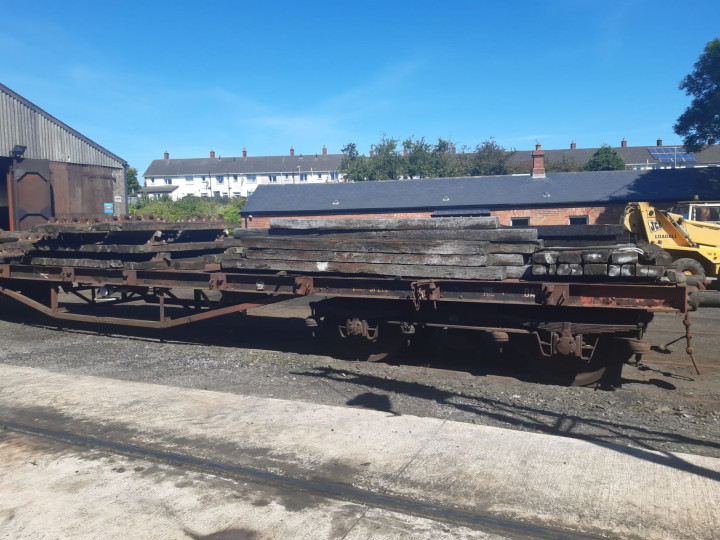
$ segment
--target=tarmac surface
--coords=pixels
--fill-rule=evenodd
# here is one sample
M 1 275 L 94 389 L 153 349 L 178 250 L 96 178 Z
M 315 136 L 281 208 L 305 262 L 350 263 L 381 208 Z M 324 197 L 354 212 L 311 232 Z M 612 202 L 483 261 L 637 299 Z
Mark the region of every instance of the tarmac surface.
M 343 407 L 47 371 L 30 367 L 0 365 L 0 538 L 254 538 L 575 538 L 720 539 L 720 458 L 645 449 L 389 412 Z

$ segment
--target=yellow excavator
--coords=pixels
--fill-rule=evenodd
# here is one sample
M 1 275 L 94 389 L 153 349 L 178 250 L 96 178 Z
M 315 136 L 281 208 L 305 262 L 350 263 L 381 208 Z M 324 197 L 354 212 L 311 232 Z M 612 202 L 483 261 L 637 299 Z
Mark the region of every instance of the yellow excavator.
M 689 276 L 697 276 L 696 281 L 705 282 L 705 278 L 717 278 L 720 273 L 720 202 L 706 202 L 692 201 L 678 203 L 669 210 L 661 210 L 646 202 L 629 203 L 625 209 L 623 223 L 625 229 L 643 241 L 660 246 L 673 257 L 673 268 Z

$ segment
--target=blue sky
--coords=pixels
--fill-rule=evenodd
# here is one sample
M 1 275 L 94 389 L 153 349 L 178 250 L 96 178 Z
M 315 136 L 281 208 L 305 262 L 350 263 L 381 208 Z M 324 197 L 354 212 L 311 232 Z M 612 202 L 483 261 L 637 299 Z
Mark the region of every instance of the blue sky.
M 141 172 L 167 149 L 173 158 L 205 157 L 212 148 L 219 156 L 256 155 L 283 155 L 293 146 L 297 154 L 318 154 L 325 144 L 329 153 L 338 153 L 347 142 L 355 142 L 363 154 L 385 134 L 394 138 L 424 137 L 432 143 L 439 137 L 470 147 L 492 137 L 507 149 L 530 150 L 538 140 L 546 149 L 568 147 L 573 139 L 579 147 L 618 146 L 624 136 L 630 145 L 651 145 L 660 137 L 665 145 L 681 143 L 671 127 L 690 101 L 678 88 L 679 81 L 689 72 L 708 41 L 720 36 L 720 4 L 717 0 L 669 1 L 547 1 L 365 2 L 319 1 L 153 2 L 25 1 L 20 16 L 0 29 L 0 49 L 3 53 L 2 83 L 124 159 Z

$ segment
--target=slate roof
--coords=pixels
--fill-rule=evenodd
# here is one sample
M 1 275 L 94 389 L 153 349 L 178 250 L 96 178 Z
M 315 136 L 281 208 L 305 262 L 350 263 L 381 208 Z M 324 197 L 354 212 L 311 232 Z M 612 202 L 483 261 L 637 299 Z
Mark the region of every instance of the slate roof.
M 674 202 L 693 199 L 695 195 L 704 200 L 720 200 L 720 167 L 702 168 L 558 173 L 548 173 L 545 178 L 534 178 L 528 175 L 515 175 L 350 183 L 293 185 L 260 185 L 242 209 L 242 216 L 270 214 L 280 215 L 321 214 L 384 211 L 433 211 L 441 209 L 563 206 L 577 206 L 637 201 Z
M 265 174 L 270 173 L 285 174 L 297 173 L 300 166 L 300 172 L 306 173 L 315 172 L 333 172 L 339 170 L 343 154 L 317 155 L 229 157 L 178 159 L 162 159 L 154 160 L 143 174 L 143 177 L 162 177 L 194 175 L 239 174 Z
M 545 150 L 545 160 L 552 162 L 567 160 L 571 160 L 580 165 L 585 164 L 599 148 L 577 148 L 575 149 L 555 149 Z M 636 146 L 632 147 L 612 147 L 627 165 L 634 164 L 661 164 L 659 160 L 653 158 L 648 149 L 660 148 L 656 146 Z M 720 163 L 720 145 L 716 144 L 705 148 L 701 151 L 695 152 L 697 163 Z M 511 158 L 510 162 L 532 162 L 532 150 L 526 151 L 516 151 Z M 674 148 L 674 146 L 665 146 L 661 148 Z
M 142 194 L 143 193 L 170 193 L 176 190 L 180 186 L 166 185 L 162 185 L 160 186 L 149 186 L 143 187 L 138 190 L 138 193 Z

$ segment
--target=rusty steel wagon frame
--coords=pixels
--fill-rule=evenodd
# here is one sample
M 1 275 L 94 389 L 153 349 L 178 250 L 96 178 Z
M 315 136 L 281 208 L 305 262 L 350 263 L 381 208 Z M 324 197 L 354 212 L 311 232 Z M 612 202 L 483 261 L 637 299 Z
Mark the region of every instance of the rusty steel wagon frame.
M 0 264 L 0 294 L 14 299 L 55 318 L 70 320 L 160 328 L 175 326 L 285 300 L 296 296 L 317 295 L 328 297 L 389 299 L 408 301 L 418 311 L 422 305 L 443 303 L 485 305 L 551 306 L 555 308 L 598 308 L 686 313 L 687 292 L 685 286 L 673 284 L 629 284 L 530 282 L 524 281 L 420 280 L 377 277 L 314 275 L 293 276 L 284 272 L 272 273 L 160 270 L 103 269 L 12 264 Z M 60 291 L 75 294 L 91 304 L 111 291 L 119 294 L 112 304 L 140 301 L 159 304 L 159 319 L 155 321 L 127 319 L 71 313 L 67 307 L 60 307 L 57 296 Z M 175 319 L 166 316 L 165 305 L 180 305 L 195 313 Z M 173 289 L 193 291 L 193 300 L 181 299 L 173 293 Z M 220 300 L 210 300 L 204 291 L 216 291 L 222 294 Z
M 648 345 L 641 341 L 654 312 L 687 313 L 687 287 L 677 284 L 633 284 L 461 280 L 420 280 L 406 278 L 247 272 L 105 269 L 14 264 L 0 264 L 0 294 L 59 320 L 163 329 L 234 313 L 300 296 L 318 296 L 324 299 L 311 303 L 312 315 L 305 321 L 311 329 L 333 327 L 351 343 L 381 343 L 380 328 L 394 328 L 396 335 L 409 339 L 418 329 L 489 332 L 497 342 L 523 343 L 546 358 L 564 357 L 581 366 L 574 383 L 584 384 L 596 381 L 606 370 L 604 364 L 594 372 L 581 373 L 594 365 L 597 350 L 612 344 L 612 358 L 642 353 Z M 98 308 L 120 304 L 158 305 L 158 318 L 120 317 L 82 311 L 83 303 Z M 80 297 L 82 303 L 60 302 L 60 292 Z M 686 315 L 688 351 L 694 362 L 690 345 L 689 322 Z M 621 368 L 618 364 L 614 375 L 618 381 Z M 178 307 L 184 310 L 176 317 Z

